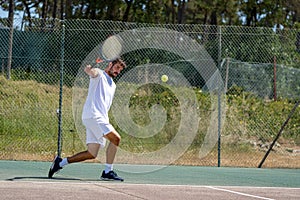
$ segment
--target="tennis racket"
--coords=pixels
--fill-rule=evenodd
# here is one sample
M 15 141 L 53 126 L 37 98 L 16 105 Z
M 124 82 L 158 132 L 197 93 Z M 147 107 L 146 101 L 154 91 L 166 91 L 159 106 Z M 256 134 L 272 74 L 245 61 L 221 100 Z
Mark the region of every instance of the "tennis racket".
M 100 55 L 101 56 L 97 57 L 94 67 L 99 67 L 99 64 L 105 61 L 108 62 L 110 62 L 117 59 L 118 57 L 119 59 L 122 52 L 123 46 L 123 41 L 121 37 L 117 35 L 113 35 L 111 36 L 110 36 L 102 43 L 100 51 Z

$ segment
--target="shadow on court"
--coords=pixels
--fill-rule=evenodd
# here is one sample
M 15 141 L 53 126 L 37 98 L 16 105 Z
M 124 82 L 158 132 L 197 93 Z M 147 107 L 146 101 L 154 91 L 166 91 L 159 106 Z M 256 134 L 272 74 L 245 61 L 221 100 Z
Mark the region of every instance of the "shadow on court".
M 46 177 L 30 176 L 25 176 L 21 177 L 15 177 L 7 179 L 5 180 L 10 181 L 25 180 L 50 180 L 50 179 L 49 178 L 45 176 Z M 63 180 L 66 181 L 79 181 L 82 179 L 74 178 L 65 178 L 61 177 L 57 178 L 58 177 L 53 177 L 51 180 L 62 180 L 63 182 Z
M 272 169 L 212 167 L 180 166 L 169 166 L 156 170 L 151 171 L 151 168 L 157 169 L 157 166 L 135 165 L 115 165 L 116 172 L 126 180 L 123 182 L 109 182 L 99 180 L 100 174 L 104 166 L 98 163 L 78 163 L 67 166 L 51 179 L 47 178 L 48 171 L 51 164 L 50 162 L 10 161 L 0 161 L 0 199 L 79 199 L 89 199 L 93 198 L 102 199 L 204 199 L 300 199 L 300 169 Z M 147 168 L 148 173 L 135 173 L 142 169 Z

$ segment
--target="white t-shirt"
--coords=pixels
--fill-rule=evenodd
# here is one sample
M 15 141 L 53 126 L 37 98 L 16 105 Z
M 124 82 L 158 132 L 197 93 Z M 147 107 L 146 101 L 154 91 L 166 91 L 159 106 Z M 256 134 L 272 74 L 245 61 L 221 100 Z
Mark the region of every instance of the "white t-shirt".
M 98 69 L 97 69 L 99 72 L 98 76 L 94 78 L 90 77 L 89 87 L 88 91 L 88 95 L 85 103 L 83 108 L 82 119 L 98 118 L 99 119 L 101 123 L 109 123 L 109 121 L 108 112 L 111 106 L 113 99 L 116 87 L 116 86 L 113 80 L 105 71 Z

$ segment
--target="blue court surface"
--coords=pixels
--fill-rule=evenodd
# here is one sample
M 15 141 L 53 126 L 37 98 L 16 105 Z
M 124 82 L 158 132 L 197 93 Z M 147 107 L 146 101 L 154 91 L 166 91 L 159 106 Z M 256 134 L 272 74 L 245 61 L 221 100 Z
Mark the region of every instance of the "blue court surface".
M 48 171 L 51 164 L 50 162 L 16 161 L 10 161 L 2 160 L 0 163 L 0 199 L 110 199 L 219 199 L 300 199 L 300 169 L 274 169 L 211 167 L 187 166 L 167 166 L 163 167 L 159 166 L 143 165 L 120 165 L 116 164 L 114 168 L 118 174 L 126 180 L 123 182 L 102 181 L 98 179 L 104 167 L 101 163 L 79 163 L 68 165 L 51 179 L 47 178 Z

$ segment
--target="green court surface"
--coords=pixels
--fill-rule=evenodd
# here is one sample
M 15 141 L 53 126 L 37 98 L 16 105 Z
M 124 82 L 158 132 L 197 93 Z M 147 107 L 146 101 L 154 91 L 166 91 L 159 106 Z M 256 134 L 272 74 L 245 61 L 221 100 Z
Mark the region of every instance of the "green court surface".
M 124 182 L 106 181 L 99 180 L 100 173 L 103 169 L 103 164 L 97 163 L 78 163 L 67 166 L 51 179 L 47 178 L 48 171 L 51 164 L 50 162 L 16 161 L 9 161 L 1 160 L 0 165 L 0 199 L 10 200 L 20 199 L 24 200 L 41 199 L 45 200 L 78 199 L 115 199 L 130 200 L 134 199 L 153 200 L 163 200 L 183 199 L 196 200 L 200 199 L 209 200 L 225 200 L 229 199 L 242 200 L 260 199 L 269 200 L 296 200 L 300 199 L 300 169 L 269 169 L 210 167 L 182 166 L 171 166 L 137 165 L 115 165 L 116 172 L 126 180 Z
M 157 166 L 145 165 L 120 165 L 116 164 L 114 167 L 118 174 L 125 179 L 124 183 L 133 184 L 149 184 L 172 185 L 191 185 L 214 186 L 242 186 L 265 187 L 281 187 L 300 188 L 300 169 L 283 169 L 245 168 L 209 167 L 187 166 L 167 166 L 157 170 Z M 70 181 L 74 182 L 91 181 L 99 181 L 100 174 L 104 167 L 103 164 L 97 163 L 79 163 L 68 165 L 51 179 L 46 178 L 51 162 L 13 161 L 0 160 L 0 180 L 14 181 L 18 180 L 33 181 Z M 140 171 L 149 171 L 144 173 L 135 173 Z

